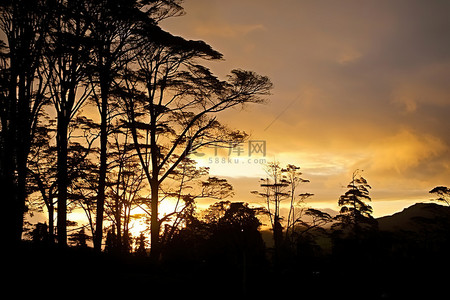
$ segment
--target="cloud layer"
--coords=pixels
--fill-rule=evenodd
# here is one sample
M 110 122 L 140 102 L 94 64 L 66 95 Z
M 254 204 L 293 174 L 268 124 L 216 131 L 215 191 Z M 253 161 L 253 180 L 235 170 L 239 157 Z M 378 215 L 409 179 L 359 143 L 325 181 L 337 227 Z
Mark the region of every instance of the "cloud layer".
M 236 67 L 250 69 L 270 77 L 276 86 L 270 104 L 250 108 L 241 112 L 233 111 L 222 114 L 221 119 L 230 125 L 250 132 L 255 138 L 267 140 L 268 157 L 299 165 L 317 181 L 310 184 L 319 201 L 325 201 L 335 193 L 335 198 L 328 201 L 335 201 L 342 190 L 338 183 L 345 183 L 354 168 L 364 169 L 367 178 L 373 182 L 374 192 L 381 200 L 402 199 L 428 199 L 427 191 L 437 185 L 450 185 L 450 40 L 448 36 L 450 29 L 450 2 L 409 0 L 383 1 L 287 1 L 253 0 L 237 1 L 199 0 L 185 3 L 186 16 L 165 22 L 166 29 L 189 38 L 205 40 L 225 55 L 225 62 L 211 64 L 211 68 L 221 76 Z

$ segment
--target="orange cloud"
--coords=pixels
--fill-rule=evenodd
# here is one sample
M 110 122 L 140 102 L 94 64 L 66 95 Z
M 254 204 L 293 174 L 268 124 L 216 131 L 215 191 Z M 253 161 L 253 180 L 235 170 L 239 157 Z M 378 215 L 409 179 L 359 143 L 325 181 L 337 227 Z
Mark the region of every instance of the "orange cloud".
M 179 25 L 170 27 L 184 36 L 203 39 L 225 54 L 225 61 L 213 66 L 213 70 L 225 74 L 232 68 L 239 67 L 253 70 L 270 77 L 275 87 L 268 106 L 249 106 L 248 110 L 223 112 L 218 118 L 225 123 L 252 134 L 252 138 L 266 140 L 269 160 L 277 159 L 284 163 L 299 164 L 311 182 L 309 191 L 316 194 L 313 201 L 336 201 L 354 168 L 364 169 L 367 178 L 374 186 L 375 201 L 398 199 L 428 199 L 428 190 L 437 185 L 448 185 L 450 181 L 450 121 L 448 117 L 450 88 L 450 40 L 446 37 L 449 30 L 448 16 L 449 2 L 430 3 L 415 0 L 405 9 L 404 3 L 395 1 L 371 2 L 355 5 L 354 1 L 329 2 L 326 6 L 320 1 L 237 1 L 200 0 L 186 3 L 186 16 L 177 20 Z M 240 185 L 246 198 L 249 183 L 258 184 L 250 178 L 261 175 L 258 165 L 251 166 L 226 164 L 214 167 L 216 172 L 237 179 L 232 184 Z M 244 185 L 242 174 L 249 174 Z
M 429 134 L 425 134 L 415 133 L 404 128 L 403 130 L 372 143 L 370 147 L 370 157 L 357 163 L 364 166 L 370 173 L 386 176 L 391 176 L 404 175 L 416 168 L 442 155 L 448 150 L 448 146 L 440 139 Z
M 196 26 L 195 31 L 197 35 L 209 37 L 230 38 L 235 38 L 245 36 L 255 31 L 264 30 L 264 26 L 261 24 L 232 24 L 220 23 L 216 24 L 212 23 L 201 23 Z

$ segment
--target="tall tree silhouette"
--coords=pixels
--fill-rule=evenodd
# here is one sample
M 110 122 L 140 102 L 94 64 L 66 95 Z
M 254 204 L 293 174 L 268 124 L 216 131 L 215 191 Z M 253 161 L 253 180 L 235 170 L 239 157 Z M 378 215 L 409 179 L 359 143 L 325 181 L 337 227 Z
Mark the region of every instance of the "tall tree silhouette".
M 241 132 L 229 130 L 218 122 L 215 116 L 218 112 L 249 103 L 259 103 L 263 101 L 261 97 L 268 94 L 271 84 L 268 78 L 248 71 L 233 70 L 227 81 L 220 81 L 205 67 L 198 64 L 198 59 L 213 60 L 219 59 L 223 56 L 202 41 L 190 41 L 174 36 L 149 23 L 142 31 L 142 35 L 149 38 L 139 50 L 140 54 L 134 63 L 139 68 L 133 72 L 131 63 L 123 76 L 121 96 L 125 103 L 129 125 L 132 130 L 135 147 L 151 190 L 151 251 L 154 258 L 159 256 L 160 223 L 158 219 L 159 194 L 161 185 L 183 160 L 187 155 L 204 146 L 219 142 L 240 142 L 244 136 Z
M 120 61 L 129 44 L 127 40 L 131 36 L 130 32 L 133 27 L 133 22 L 129 21 L 130 10 L 133 10 L 135 1 L 102 1 L 90 1 L 90 8 L 89 15 L 91 22 L 91 27 L 93 43 L 93 52 L 92 71 L 89 75 L 94 88 L 93 98 L 99 111 L 100 119 L 100 158 L 96 205 L 96 213 L 94 239 L 94 248 L 100 251 L 103 234 L 103 221 L 105 197 L 107 165 L 108 127 L 111 120 L 109 112 L 109 95 L 112 82 L 117 75 L 117 69 L 120 68 Z
M 286 239 L 289 240 L 295 233 L 295 226 L 298 222 L 302 216 L 303 210 L 300 206 L 304 204 L 305 200 L 314 195 L 310 193 L 305 193 L 297 194 L 300 183 L 307 183 L 311 181 L 301 178 L 302 174 L 299 167 L 289 163 L 286 167 L 281 170 L 285 180 L 288 184 L 289 195 L 290 199 L 289 207 L 289 211 L 287 219 L 286 232 Z
M 275 257 L 278 257 L 279 252 L 283 239 L 283 232 L 282 217 L 280 209 L 282 201 L 289 199 L 290 195 L 289 187 L 289 183 L 286 178 L 283 177 L 282 168 L 278 162 L 272 162 L 267 165 L 267 171 L 268 177 L 260 179 L 260 185 L 263 191 L 252 191 L 252 193 L 258 195 L 264 199 L 266 207 L 270 220 L 272 229 L 275 248 Z
M 113 163 L 109 163 L 107 180 L 106 203 L 105 209 L 107 215 L 114 225 L 116 242 L 118 250 L 126 250 L 129 243 L 130 230 L 129 226 L 132 216 L 132 210 L 141 204 L 143 196 L 145 184 L 145 177 L 144 172 L 140 167 L 140 163 L 133 150 L 131 142 L 132 139 L 129 133 L 129 128 L 116 128 L 109 155 L 112 159 Z
M 94 248 L 101 250 L 107 167 L 107 155 L 109 128 L 112 118 L 110 110 L 110 95 L 114 80 L 118 78 L 120 69 L 138 53 L 134 50 L 140 45 L 140 37 L 136 30 L 141 27 L 143 23 L 155 23 L 172 16 L 178 15 L 182 10 L 176 1 L 147 1 L 107 0 L 105 1 L 88 1 L 91 32 L 91 37 L 93 42 L 92 53 L 92 69 L 90 74 L 94 89 L 93 98 L 97 106 L 100 117 L 100 155 L 99 174 L 96 216 L 96 228 L 94 238 Z
M 94 122 L 84 117 L 77 117 L 71 122 L 70 129 L 68 155 L 67 165 L 68 169 L 68 200 L 77 208 L 81 207 L 85 212 L 90 230 L 93 236 L 95 231 L 94 227 L 95 221 L 93 216 L 95 211 L 95 201 L 97 193 L 98 172 L 96 172 L 96 164 L 95 155 L 98 151 L 93 145 L 98 139 L 98 133 L 92 129 L 97 126 Z
M 56 170 L 56 148 L 51 145 L 51 134 L 54 130 L 54 129 L 50 122 L 37 127 L 35 135 L 35 140 L 30 150 L 30 156 L 28 161 L 29 183 L 30 188 L 38 192 L 42 201 L 37 201 L 42 204 L 37 206 L 45 206 L 47 211 L 48 225 L 48 239 L 52 244 L 54 241 L 54 216 L 57 193 Z
M 369 195 L 369 190 L 371 187 L 368 183 L 365 178 L 360 175 L 361 170 L 355 170 L 352 175 L 352 179 L 347 186 L 348 190 L 338 199 L 338 204 L 341 208 L 340 213 L 336 218 L 339 220 L 341 225 L 350 226 L 354 234 L 358 235 L 361 228 L 365 225 L 372 225 L 377 222 L 372 216 L 373 211 L 372 207 L 365 202 L 371 201 L 371 197 Z
M 7 231 L 7 240 L 11 242 L 20 240 L 22 232 L 23 220 L 23 214 L 26 209 L 26 191 L 27 161 L 33 137 L 38 121 L 39 114 L 46 99 L 45 95 L 46 85 L 38 69 L 42 63 L 43 45 L 48 35 L 48 26 L 51 16 L 49 9 L 51 1 L 39 0 L 34 1 L 28 0 L 6 0 L 0 2 L 0 28 L 6 38 L 5 43 L 0 43 L 0 119 L 1 123 L 0 140 L 0 189 L 3 194 L 2 198 L 5 211 L 6 224 L 12 229 Z
M 51 23 L 52 28 L 46 52 L 45 68 L 42 70 L 50 87 L 51 100 L 56 111 L 57 119 L 57 179 L 58 183 L 57 232 L 58 243 L 62 246 L 67 245 L 67 234 L 66 230 L 67 214 L 67 191 L 69 183 L 67 162 L 68 158 L 68 129 L 72 119 L 89 96 L 91 91 L 88 87 L 86 74 L 91 52 L 91 42 L 88 37 L 89 23 L 85 1 L 78 0 L 72 1 L 58 0 L 56 4 L 55 13 Z
M 263 191 L 252 191 L 251 193 L 255 194 L 263 198 L 265 203 L 266 211 L 269 216 L 272 228 L 275 251 L 275 260 L 278 256 L 282 245 L 288 246 L 292 242 L 295 235 L 295 227 L 300 221 L 302 216 L 303 208 L 299 208 L 309 196 L 310 197 L 314 194 L 306 193 L 298 194 L 298 188 L 300 184 L 309 182 L 309 180 L 303 179 L 300 171 L 300 167 L 290 164 L 286 165 L 283 169 L 278 162 L 271 162 L 266 167 L 266 172 L 269 177 L 260 179 L 260 185 Z M 283 201 L 289 201 L 288 207 L 289 211 L 287 216 L 281 215 L 281 206 Z M 283 218 L 285 221 L 286 228 L 285 235 L 286 239 L 283 239 Z
M 31 212 L 36 209 L 45 206 L 48 214 L 48 231 L 49 241 L 54 242 L 54 214 L 57 201 L 54 200 L 58 197 L 57 172 L 57 150 L 54 137 L 55 131 L 54 120 L 45 116 L 41 121 L 36 131 L 35 136 L 30 153 L 28 164 L 28 174 L 29 172 L 28 189 L 39 193 L 37 198 L 35 194 L 29 196 L 29 202 L 33 200 L 34 207 L 29 208 Z M 95 172 L 92 172 L 94 165 L 90 157 L 92 145 L 96 141 L 95 133 L 91 132 L 90 121 L 84 117 L 76 117 L 69 127 L 69 140 L 72 135 L 78 138 L 78 142 L 72 141 L 68 147 L 68 156 L 67 161 L 68 173 L 68 199 L 74 204 L 83 206 L 92 197 L 93 189 L 92 184 L 97 181 Z M 90 225 L 92 219 L 88 217 Z

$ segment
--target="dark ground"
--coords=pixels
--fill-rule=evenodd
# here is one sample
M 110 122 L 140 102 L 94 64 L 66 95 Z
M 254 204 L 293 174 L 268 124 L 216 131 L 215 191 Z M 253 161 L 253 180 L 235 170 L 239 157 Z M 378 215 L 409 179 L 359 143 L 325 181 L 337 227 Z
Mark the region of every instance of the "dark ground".
M 276 269 L 268 263 L 261 266 L 247 266 L 244 284 L 242 265 L 228 266 L 222 264 L 214 265 L 207 262 L 170 262 L 155 264 L 144 257 L 119 257 L 103 253 L 97 254 L 90 249 L 60 249 L 34 246 L 25 242 L 18 250 L 4 258 L 5 287 L 15 295 L 28 296 L 37 296 L 91 298 L 101 294 L 101 300 L 111 296 L 117 297 L 190 296 L 213 299 L 243 296 L 267 298 L 272 297 L 286 297 L 298 299 L 410 299 L 442 299 L 441 295 L 447 295 L 449 261 L 446 257 L 428 256 L 421 259 L 404 257 L 373 261 L 363 264 L 357 261 L 338 261 L 331 258 L 287 262 Z
M 168 298 L 192 296 L 211 299 L 243 298 L 247 297 L 264 299 L 285 297 L 300 299 L 448 299 L 450 259 L 450 208 L 432 204 L 416 204 L 395 215 L 378 219 L 378 229 L 355 239 L 333 237 L 332 232 L 327 237 L 329 246 L 328 251 L 322 251 L 310 240 L 295 251 L 280 253 L 277 260 L 273 260 L 271 249 L 259 248 L 245 256 L 236 241 L 231 239 L 232 231 L 224 230 L 215 241 L 198 239 L 184 240 L 170 248 L 163 262 L 154 263 L 147 256 L 121 255 L 94 252 L 91 248 L 69 248 L 63 249 L 46 244 L 23 241 L 15 250 L 4 247 L 2 258 L 2 283 L 4 295 L 27 297 L 41 296 L 61 299 L 70 298 L 92 298 L 107 299 L 111 297 L 142 298 L 164 297 Z

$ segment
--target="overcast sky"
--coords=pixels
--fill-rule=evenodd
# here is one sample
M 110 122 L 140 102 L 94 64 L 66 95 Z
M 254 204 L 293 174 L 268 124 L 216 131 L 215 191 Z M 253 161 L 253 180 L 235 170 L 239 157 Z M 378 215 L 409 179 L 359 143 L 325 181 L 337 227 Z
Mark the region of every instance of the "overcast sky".
M 359 168 L 372 186 L 373 205 L 376 216 L 394 212 L 412 203 L 430 199 L 429 190 L 438 185 L 450 185 L 450 1 L 391 0 L 387 1 L 257 0 L 191 0 L 184 3 L 186 15 L 164 21 L 162 28 L 188 39 L 204 40 L 224 55 L 225 60 L 208 65 L 222 78 L 233 68 L 242 68 L 269 76 L 274 84 L 274 90 L 267 104 L 251 106 L 242 111 L 234 110 L 220 115 L 221 121 L 234 128 L 244 130 L 252 135 L 251 140 L 265 140 L 267 161 L 276 159 L 283 164 L 291 163 L 301 167 L 305 177 L 312 182 L 302 187 L 303 191 L 316 194 L 309 203 L 313 206 L 336 208 L 337 198 L 343 193 L 353 171 Z M 233 200 L 256 201 L 249 191 L 258 189 L 258 180 L 264 173 L 260 164 L 232 164 L 228 163 L 210 164 L 212 174 L 228 177 L 238 193 Z M 246 151 L 242 156 L 249 157 Z

